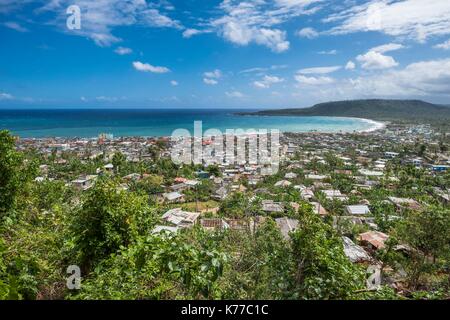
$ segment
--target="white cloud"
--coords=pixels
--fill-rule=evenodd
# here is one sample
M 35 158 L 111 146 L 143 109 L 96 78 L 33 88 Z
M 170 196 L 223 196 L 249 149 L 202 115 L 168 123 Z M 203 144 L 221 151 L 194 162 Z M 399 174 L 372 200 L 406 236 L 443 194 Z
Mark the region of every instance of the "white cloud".
M 408 65 L 405 69 L 397 71 L 391 71 L 378 76 L 371 77 L 366 86 L 370 87 L 383 94 L 388 95 L 424 95 L 439 94 L 450 95 L 450 59 L 443 59 L 441 60 L 435 60 L 418 62 Z
M 30 31 L 26 28 L 20 25 L 19 23 L 11 21 L 10 21 L 3 23 L 3 25 L 11 29 L 15 30 L 19 32 L 26 32 Z
M 243 70 L 239 72 L 239 74 L 254 73 L 260 73 L 265 72 L 271 70 L 277 70 L 287 68 L 287 65 L 273 65 L 269 67 L 256 67 Z
M 242 93 L 238 91 L 232 91 L 230 92 L 225 92 L 226 95 L 230 98 L 242 98 L 246 96 Z
M 203 81 L 205 84 L 210 85 L 214 85 L 218 84 L 218 81 L 214 80 L 215 79 L 204 78 Z
M 365 54 L 357 56 L 356 60 L 361 63 L 362 68 L 367 70 L 386 69 L 398 66 L 398 64 L 393 57 L 385 55 L 383 54 L 385 53 L 398 50 L 405 48 L 402 44 L 390 43 L 388 44 L 382 45 L 375 47 L 371 49 Z
M 132 49 L 124 47 L 119 47 L 117 48 L 116 48 L 114 52 L 120 55 L 127 55 L 132 53 L 133 51 Z
M 318 54 L 323 55 L 335 55 L 339 52 L 337 50 L 333 49 L 334 50 L 324 51 L 319 51 Z
M 422 42 L 431 37 L 450 34 L 450 1 L 444 0 L 402 0 L 398 1 L 388 0 L 372 0 L 360 5 L 355 5 L 346 10 L 343 10 L 328 17 L 324 22 L 336 22 L 339 24 L 328 32 L 334 34 L 345 34 L 364 31 L 378 31 L 393 36 L 410 38 Z
M 306 79 L 300 78 L 296 80 L 301 84 L 318 85 L 323 85 L 315 90 L 309 91 L 309 94 L 313 95 L 322 100 L 347 99 L 378 97 L 402 98 L 421 97 L 434 97 L 441 96 L 450 98 L 450 58 L 447 59 L 424 61 L 413 63 L 403 69 L 397 70 L 395 69 L 378 72 L 367 76 L 361 76 L 354 78 L 350 78 L 333 81 L 329 79 Z
M 312 39 L 316 38 L 320 35 L 319 34 L 315 29 L 308 27 L 297 31 L 296 34 L 297 36 L 305 38 Z
M 327 74 L 335 72 L 341 69 L 343 67 L 339 66 L 332 66 L 330 67 L 319 67 L 302 69 L 298 71 L 298 73 L 303 74 Z
M 355 63 L 352 61 L 350 61 L 346 64 L 345 69 L 348 70 L 354 70 L 356 67 Z
M 190 38 L 196 35 L 204 34 L 206 33 L 210 33 L 214 31 L 207 29 L 201 30 L 193 28 L 189 28 L 185 30 L 184 30 L 182 34 L 184 38 Z
M 389 52 L 394 51 L 405 48 L 403 45 L 394 43 L 388 43 L 390 44 L 381 45 L 373 48 L 368 51 L 372 51 L 381 53 L 385 53 Z
M 171 71 L 168 68 L 160 66 L 154 66 L 147 63 L 143 63 L 139 61 L 135 61 L 134 63 L 133 61 L 133 67 L 137 70 L 142 72 L 161 73 L 167 73 Z
M 181 24 L 177 21 L 170 18 L 167 14 L 161 11 L 168 10 L 163 6 L 142 0 L 132 0 L 128 1 L 118 0 L 78 0 L 74 2 L 73 0 L 49 0 L 42 6 L 37 8 L 33 13 L 49 15 L 51 20 L 47 22 L 56 26 L 64 32 L 69 32 L 65 26 L 67 17 L 66 10 L 69 6 L 74 4 L 78 5 L 81 9 L 82 18 L 81 23 L 82 25 L 80 30 L 71 30 L 70 34 L 82 36 L 90 38 L 99 46 L 109 46 L 122 40 L 113 34 L 115 28 L 136 25 L 145 27 L 168 28 L 182 29 Z
M 335 82 L 334 78 L 322 76 L 320 77 L 309 77 L 299 74 L 294 77 L 296 81 L 300 84 L 316 86 L 314 85 L 325 85 L 330 84 Z
M 383 69 L 391 68 L 397 66 L 398 66 L 398 64 L 393 57 L 384 55 L 381 53 L 374 51 L 370 51 L 366 53 L 367 54 L 356 56 L 356 60 L 361 63 L 362 68 L 370 70 Z
M 213 71 L 209 71 L 204 73 L 204 77 L 218 79 L 222 77 L 222 73 L 221 70 L 217 69 Z
M 173 80 L 170 82 L 172 86 L 178 86 L 179 84 L 177 81 Z
M 14 96 L 8 93 L 4 93 L 0 92 L 0 100 L 10 100 L 14 99 Z
M 209 24 L 212 29 L 216 30 L 218 34 L 234 44 L 245 46 L 254 43 L 265 46 L 278 53 L 283 52 L 289 49 L 290 43 L 286 39 L 286 32 L 278 27 L 276 27 L 298 16 L 311 14 L 318 10 L 315 4 L 321 2 L 321 0 L 280 0 L 272 1 L 254 0 L 250 1 L 228 0 L 224 0 L 219 7 L 225 14 L 221 17 L 211 20 Z
M 273 76 L 265 75 L 262 80 L 256 81 L 253 82 L 253 85 L 258 88 L 262 88 L 266 89 L 271 87 L 270 86 L 274 84 L 283 82 L 284 80 L 285 79 L 275 76 Z
M 450 39 L 445 42 L 434 46 L 434 48 L 438 49 L 449 50 L 450 48 Z

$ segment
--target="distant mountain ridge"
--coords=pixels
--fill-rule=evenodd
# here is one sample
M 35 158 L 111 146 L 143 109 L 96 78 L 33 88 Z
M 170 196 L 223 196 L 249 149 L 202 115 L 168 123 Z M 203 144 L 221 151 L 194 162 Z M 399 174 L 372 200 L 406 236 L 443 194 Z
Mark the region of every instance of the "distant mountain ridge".
M 367 100 L 355 100 L 330 102 L 317 104 L 309 108 L 297 109 L 289 109 L 267 110 L 251 113 L 240 113 L 247 115 L 285 116 L 323 116 L 346 117 L 366 118 L 376 120 L 382 120 L 386 121 L 393 120 L 405 120 L 409 121 L 430 120 L 440 120 L 450 119 L 450 108 L 447 106 L 434 104 L 418 100 L 395 100 L 369 99 Z

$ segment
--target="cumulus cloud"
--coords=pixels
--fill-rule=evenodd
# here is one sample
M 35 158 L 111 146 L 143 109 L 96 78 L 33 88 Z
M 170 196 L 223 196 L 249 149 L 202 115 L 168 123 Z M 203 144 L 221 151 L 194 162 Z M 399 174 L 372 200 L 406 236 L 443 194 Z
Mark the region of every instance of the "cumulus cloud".
M 324 22 L 334 22 L 339 24 L 328 32 L 332 34 L 345 34 L 364 31 L 377 31 L 388 35 L 413 39 L 422 42 L 433 36 L 440 36 L 450 34 L 450 1 L 442 0 L 433 0 L 429 1 L 417 0 L 403 0 L 399 1 L 387 0 L 371 0 L 366 3 L 354 5 L 347 9 L 338 12 L 329 16 Z
M 393 57 L 384 55 L 381 53 L 374 51 L 370 51 L 365 54 L 357 56 L 356 60 L 361 63 L 361 67 L 365 69 L 371 70 L 382 69 L 392 68 L 393 67 L 398 66 L 398 64 Z
M 99 46 L 109 46 L 122 40 L 113 34 L 115 28 L 134 25 L 159 28 L 172 28 L 181 29 L 183 28 L 180 22 L 169 17 L 167 13 L 162 11 L 169 11 L 165 6 L 142 0 L 122 1 L 124 0 L 78 0 L 74 2 L 73 0 L 50 0 L 38 8 L 33 12 L 51 17 L 51 20 L 47 23 L 57 25 L 60 31 L 69 32 L 65 26 L 67 17 L 66 10 L 69 6 L 75 4 L 80 7 L 82 16 L 82 28 L 79 30 L 70 30 L 70 34 L 82 36 L 90 38 Z
M 255 87 L 260 88 L 266 89 L 271 87 L 271 85 L 278 83 L 280 83 L 284 81 L 284 79 L 276 76 L 265 75 L 262 79 L 258 81 L 254 81 L 253 84 Z
M 335 82 L 334 78 L 324 76 L 314 77 L 309 77 L 299 74 L 297 74 L 294 78 L 299 84 L 316 86 L 314 85 L 325 85 L 330 84 Z
M 136 61 L 132 63 L 134 68 L 138 71 L 144 72 L 159 73 L 166 73 L 170 72 L 170 69 L 160 66 L 154 66 L 147 63 L 143 63 L 139 61 Z
M 203 78 L 203 82 L 208 85 L 214 85 L 218 84 L 218 81 L 213 79 L 205 78 Z
M 348 70 L 354 70 L 356 68 L 356 64 L 352 61 L 350 61 L 346 64 L 345 69 Z
M 441 96 L 450 97 L 450 58 L 448 59 L 422 61 L 410 64 L 404 68 L 399 70 L 394 69 L 382 71 L 374 74 L 337 80 L 329 79 L 308 78 L 297 75 L 296 80 L 301 84 L 306 84 L 312 86 L 318 86 L 317 90 L 312 90 L 308 92 L 320 99 L 346 99 L 376 97 L 404 98 L 419 97 L 434 97 Z
M 114 52 L 120 55 L 127 55 L 132 53 L 133 52 L 132 49 L 124 47 L 119 47 L 117 48 L 116 48 Z
M 308 28 L 304 28 L 297 31 L 296 34 L 297 36 L 309 39 L 313 39 L 318 37 L 319 35 L 319 33 L 314 29 L 310 27 L 306 27 Z
M 438 49 L 449 50 L 450 50 L 450 39 L 445 42 L 435 45 L 434 48 Z
M 178 86 L 179 83 L 177 81 L 173 80 L 170 82 L 172 86 Z
M 221 70 L 218 69 L 214 69 L 216 70 L 206 72 L 204 73 L 204 77 L 209 78 L 211 78 L 218 79 L 222 77 L 222 74 Z
M 322 0 L 309 0 L 305 1 L 295 0 L 279 0 L 267 2 L 259 0 L 251 1 L 225 0 L 221 4 L 219 8 L 224 12 L 223 16 L 210 20 L 210 26 L 220 35 L 227 40 L 235 44 L 243 46 L 254 43 L 268 47 L 274 52 L 280 53 L 289 49 L 290 45 L 286 38 L 286 32 L 278 27 L 276 27 L 296 17 L 313 13 L 317 10 L 316 4 Z
M 393 57 L 385 55 L 383 54 L 385 53 L 405 48 L 402 44 L 390 43 L 384 45 L 378 46 L 371 49 L 365 54 L 357 56 L 356 60 L 361 63 L 362 68 L 370 70 L 382 69 L 386 69 L 398 66 L 398 64 Z

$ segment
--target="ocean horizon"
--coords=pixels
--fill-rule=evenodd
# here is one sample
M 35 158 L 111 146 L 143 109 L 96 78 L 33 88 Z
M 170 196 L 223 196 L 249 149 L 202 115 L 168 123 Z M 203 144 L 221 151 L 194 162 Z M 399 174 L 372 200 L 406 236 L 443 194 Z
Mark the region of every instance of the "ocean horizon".
M 325 132 L 330 133 L 372 131 L 381 127 L 380 123 L 368 119 L 333 117 L 262 116 L 243 116 L 235 113 L 253 111 L 261 109 L 120 109 L 108 109 L 0 109 L 0 130 L 6 129 L 23 138 L 37 138 L 54 137 L 71 138 L 75 137 L 86 138 L 95 137 L 102 133 L 112 134 L 116 137 L 145 136 L 170 136 L 175 129 L 186 129 L 193 133 L 194 121 L 202 121 L 203 131 L 214 128 L 223 132 L 227 129 L 277 129 L 283 132 Z

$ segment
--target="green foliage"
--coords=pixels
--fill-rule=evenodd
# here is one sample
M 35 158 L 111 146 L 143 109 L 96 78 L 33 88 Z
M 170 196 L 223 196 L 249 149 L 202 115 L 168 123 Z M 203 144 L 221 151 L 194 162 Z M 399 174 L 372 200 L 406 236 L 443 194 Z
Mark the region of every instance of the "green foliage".
M 408 259 L 403 259 L 402 261 L 408 273 L 408 280 L 414 289 L 424 282 L 422 278 L 424 274 L 431 274 L 439 270 L 442 265 L 435 263 L 440 261 L 443 263 L 450 260 L 450 253 L 450 212 L 449 208 L 431 207 L 428 210 L 421 212 L 412 211 L 407 213 L 407 217 L 398 225 L 395 231 L 396 236 L 400 242 L 409 245 L 411 248 Z
M 216 248 L 210 248 L 210 244 L 192 242 L 193 238 L 202 241 L 201 230 L 195 230 L 186 234 L 179 234 L 175 236 L 154 235 L 140 238 L 132 245 L 127 248 L 123 248 L 97 267 L 94 273 L 83 285 L 81 292 L 73 298 L 82 299 L 188 299 L 217 298 L 217 281 L 222 274 L 228 256 Z M 206 242 L 211 240 L 207 237 Z
M 254 235 L 238 232 L 228 232 L 221 243 L 230 254 L 231 260 L 226 269 L 223 276 L 220 280 L 220 287 L 223 293 L 223 299 L 281 299 L 288 296 L 288 290 L 292 282 L 294 265 L 288 242 L 283 238 L 273 219 L 268 219 L 265 223 L 257 229 Z
M 345 299 L 352 298 L 355 291 L 364 287 L 363 274 L 359 268 L 351 263 L 344 254 L 342 242 L 337 236 L 332 228 L 328 225 L 322 222 L 318 216 L 310 212 L 306 212 L 300 218 L 299 228 L 292 235 L 292 239 L 293 253 L 296 265 L 295 276 L 295 280 L 293 284 L 292 298 L 317 299 Z
M 35 172 L 35 166 L 25 160 L 24 155 L 15 150 L 15 140 L 5 129 L 0 132 L 0 225 L 2 220 L 8 217 L 17 204 L 17 199 L 26 192 L 27 184 L 32 178 Z
M 78 252 L 80 256 L 81 264 L 86 267 L 99 260 L 104 258 L 118 250 L 123 246 L 127 246 L 132 243 L 137 236 L 145 233 L 154 224 L 154 220 L 152 210 L 147 206 L 148 201 L 147 197 L 120 190 L 118 182 L 113 180 L 100 180 L 87 194 L 80 208 L 74 211 L 70 227 L 73 240 L 73 249 Z

